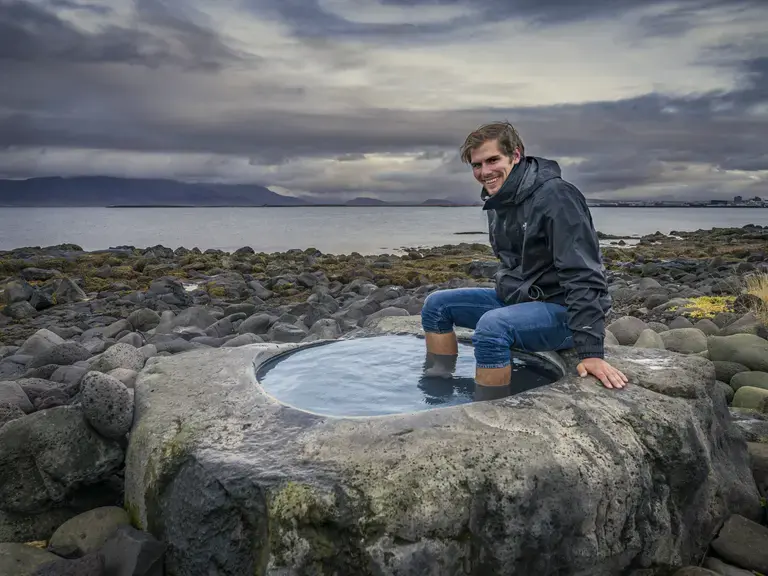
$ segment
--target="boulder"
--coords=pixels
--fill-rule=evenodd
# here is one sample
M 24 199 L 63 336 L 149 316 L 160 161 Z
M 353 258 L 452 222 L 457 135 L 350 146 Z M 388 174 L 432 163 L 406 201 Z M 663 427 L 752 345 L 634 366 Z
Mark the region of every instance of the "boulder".
M 768 389 L 748 386 L 741 386 L 734 394 L 732 402 L 732 406 L 738 408 L 744 408 L 763 412 L 768 406 Z
M 509 398 L 371 418 L 331 418 L 284 406 L 262 392 L 253 367 L 303 344 L 288 343 L 199 350 L 178 356 L 152 358 L 136 380 L 136 414 L 126 460 L 126 505 L 135 524 L 167 544 L 166 575 L 203 574 L 215 565 L 219 576 L 247 574 L 396 574 L 400 575 L 485 574 L 584 574 L 606 576 L 640 568 L 682 566 L 699 562 L 719 525 L 734 513 L 756 520 L 760 516 L 759 495 L 751 472 L 746 443 L 731 419 L 711 363 L 703 358 L 629 347 L 607 347 L 607 359 L 629 376 L 630 384 L 620 391 L 606 389 L 593 378 L 578 378 L 573 351 L 544 355 L 563 368 L 564 376 L 554 383 Z M 387 317 L 349 337 L 391 333 L 419 334 L 420 318 Z
M 124 384 L 128 388 L 133 388 L 138 375 L 136 371 L 123 368 L 118 368 L 111 371 L 107 375 L 118 380 Z
M 16 354 L 36 356 L 57 345 L 64 343 L 64 339 L 50 330 L 46 329 L 40 329 L 26 340 Z
M 716 384 L 718 388 L 724 394 L 727 403 L 731 403 L 735 393 L 733 388 L 729 385 L 723 382 L 718 380 Z
M 754 576 L 754 573 L 725 563 L 718 559 L 713 557 L 707 557 L 704 562 L 704 566 L 712 571 L 719 576 Z
M 35 356 L 28 365 L 29 368 L 36 368 L 48 365 L 67 366 L 73 365 L 77 362 L 89 359 L 91 356 L 91 352 L 79 343 L 67 341 L 54 346 Z
M 23 544 L 13 543 L 0 543 L 0 575 L 6 576 L 33 576 L 36 570 L 40 567 L 58 559 L 55 555 L 35 547 Z
M 724 361 L 714 361 L 713 363 L 715 367 L 717 379 L 726 383 L 730 383 L 732 377 L 741 372 L 749 371 L 749 368 L 736 362 Z
M 700 330 L 696 328 L 673 328 L 659 334 L 667 350 L 685 354 L 693 354 L 702 352 L 707 350 L 707 336 Z
M 121 525 L 103 547 L 100 552 L 104 560 L 106 574 L 118 576 L 163 576 L 164 556 L 167 546 L 147 533 L 139 531 L 128 525 Z M 222 574 L 218 570 L 212 574 Z M 212 573 L 209 569 L 207 573 Z
M 693 326 L 703 332 L 708 336 L 713 335 L 719 335 L 720 329 L 711 319 L 705 318 L 698 321 L 698 322 Z
M 88 299 L 87 294 L 76 284 L 70 278 L 64 278 L 59 282 L 57 287 L 52 296 L 53 302 L 57 304 L 74 303 L 84 301 Z
M 35 571 L 33 576 L 109 576 L 116 573 L 107 574 L 105 571 L 104 559 L 99 553 L 94 553 L 87 556 L 73 560 L 69 560 L 61 558 L 47 564 L 41 566 Z
M 665 344 L 660 334 L 649 328 L 643 330 L 634 345 L 635 347 L 642 348 L 646 348 L 665 349 Z
M 747 386 L 757 388 L 762 388 L 768 390 L 768 372 L 747 371 L 738 373 L 733 376 L 730 382 L 731 387 L 735 390 L 737 390 L 742 387 Z
M 720 333 L 723 336 L 727 336 L 737 334 L 750 334 L 757 335 L 760 331 L 762 323 L 753 312 L 749 312 L 731 324 L 723 328 Z
M 16 404 L 5 403 L 0 399 L 0 428 L 6 423 L 24 416 L 25 412 Z
M 758 489 L 762 496 L 768 495 L 768 444 L 757 442 L 749 442 L 748 446 L 751 462 L 752 470 Z
M 126 386 L 119 380 L 106 374 L 91 371 L 87 373 L 82 380 L 80 386 L 83 413 L 91 426 L 104 437 L 117 440 L 125 436 L 130 429 L 133 418 L 133 399 Z
M 33 513 L 45 511 L 55 504 L 63 503 L 76 489 L 104 480 L 123 463 L 123 449 L 117 443 L 99 436 L 86 422 L 81 409 L 74 406 L 63 406 L 37 412 L 7 423 L 0 430 L 0 511 L 20 513 Z
M 21 387 L 17 381 L 0 381 L 0 404 L 14 406 L 19 408 L 25 413 L 30 413 L 34 411 L 34 407 L 29 397 Z
M 154 311 L 146 308 L 142 308 L 133 311 L 128 317 L 127 320 L 135 330 L 145 332 L 157 327 L 160 323 L 160 316 Z
M 119 368 L 123 368 L 135 371 L 139 371 L 144 366 L 145 360 L 144 354 L 132 345 L 123 343 L 119 343 L 112 346 L 99 355 L 91 360 L 91 369 L 95 371 L 107 373 Z
M 723 559 L 738 566 L 761 573 L 768 573 L 768 528 L 754 521 L 734 513 L 727 519 L 717 536 L 711 544 L 713 550 Z
M 8 305 L 0 310 L 0 312 L 14 320 L 22 320 L 33 317 L 36 313 L 36 309 L 27 301 L 23 301 L 21 302 L 17 302 Z
M 129 524 L 129 519 L 125 509 L 114 507 L 101 507 L 81 514 L 67 521 L 56 530 L 50 539 L 49 550 L 61 557 L 70 558 L 80 557 L 98 551 L 116 532 L 120 526 Z
M 710 353 L 710 359 L 714 361 L 727 361 L 736 362 L 747 366 L 750 370 L 768 372 L 768 341 L 752 334 L 737 334 L 728 336 L 710 336 L 707 340 L 708 349 Z
M 636 342 L 640 335 L 648 326 L 645 322 L 633 316 L 625 316 L 616 320 L 607 326 L 607 330 L 613 334 L 621 345 L 630 346 Z

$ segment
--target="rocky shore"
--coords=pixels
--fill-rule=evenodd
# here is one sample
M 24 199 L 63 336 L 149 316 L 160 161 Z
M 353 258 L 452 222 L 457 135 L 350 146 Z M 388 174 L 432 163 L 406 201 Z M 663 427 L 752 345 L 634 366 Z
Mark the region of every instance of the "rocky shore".
M 401 255 L 328 255 L 312 249 L 265 255 L 245 246 L 232 254 L 215 250 L 119 247 L 88 253 L 73 245 L 0 251 L 0 543 L 0 574 L 95 574 L 162 574 L 163 544 L 132 526 L 131 510 L 123 510 L 123 479 L 126 449 L 133 420 L 133 386 L 148 359 L 200 349 L 237 347 L 260 342 L 294 343 L 341 337 L 382 317 L 417 315 L 427 295 L 438 288 L 490 285 L 497 265 L 487 245 L 466 243 L 429 249 L 414 248 Z M 718 384 L 749 447 L 755 481 L 763 497 L 768 490 L 768 227 L 750 227 L 655 234 L 631 241 L 601 236 L 614 306 L 608 322 L 608 344 L 657 349 L 705 357 L 714 363 Z M 734 516 L 715 539 L 706 565 L 679 574 L 740 574 L 734 569 L 768 572 L 768 527 Z

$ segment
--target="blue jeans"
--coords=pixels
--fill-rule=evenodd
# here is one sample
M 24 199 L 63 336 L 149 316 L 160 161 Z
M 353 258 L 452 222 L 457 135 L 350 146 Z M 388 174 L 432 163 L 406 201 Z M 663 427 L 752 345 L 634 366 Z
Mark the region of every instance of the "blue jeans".
M 568 328 L 566 308 L 557 304 L 537 301 L 511 305 L 506 305 L 498 298 L 493 288 L 461 288 L 441 290 L 431 293 L 425 300 L 421 314 L 423 331 L 440 334 L 451 332 L 456 326 L 475 330 L 472 338 L 477 368 L 501 368 L 510 364 L 510 348 L 526 351 L 554 351 L 573 347 L 572 331 Z

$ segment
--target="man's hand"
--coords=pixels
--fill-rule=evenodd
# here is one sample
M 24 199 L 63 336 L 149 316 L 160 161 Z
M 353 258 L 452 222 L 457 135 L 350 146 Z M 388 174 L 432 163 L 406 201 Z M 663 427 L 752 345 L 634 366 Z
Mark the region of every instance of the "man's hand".
M 591 374 L 599 379 L 606 388 L 615 388 L 619 389 L 624 387 L 628 381 L 627 377 L 620 371 L 613 367 L 604 360 L 600 358 L 586 358 L 577 365 L 577 369 L 579 376 L 584 377 Z

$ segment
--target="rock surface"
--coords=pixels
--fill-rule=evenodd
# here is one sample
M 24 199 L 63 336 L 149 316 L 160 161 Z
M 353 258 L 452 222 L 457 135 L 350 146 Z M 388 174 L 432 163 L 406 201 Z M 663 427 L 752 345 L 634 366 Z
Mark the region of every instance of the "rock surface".
M 493 574 L 497 573 L 614 575 L 632 567 L 651 569 L 698 563 L 718 525 L 734 513 L 757 520 L 759 494 L 752 478 L 746 444 L 731 419 L 712 364 L 703 358 L 650 349 L 609 347 L 608 358 L 631 378 L 628 388 L 615 392 L 575 375 L 575 357 L 562 354 L 569 373 L 554 384 L 507 399 L 376 418 L 327 418 L 286 408 L 261 393 L 252 366 L 297 344 L 195 350 L 180 357 L 151 358 L 136 382 L 136 413 L 127 456 L 126 502 L 133 521 L 167 543 L 167 575 L 202 574 L 213 564 L 221 576 L 257 573 L 283 575 L 347 573 L 392 575 Z M 417 333 L 418 317 L 386 317 L 351 337 L 393 332 Z
M 103 507 L 89 511 L 69 520 L 57 529 L 51 538 L 49 545 L 49 550 L 59 556 L 66 558 L 72 558 L 79 557 L 96 552 L 112 537 L 120 526 L 129 524 L 129 518 L 124 509 L 115 507 Z
M 122 382 L 111 376 L 97 372 L 88 372 L 81 381 L 80 390 L 83 412 L 89 423 L 104 437 L 117 440 L 125 436 L 130 429 L 133 418 L 133 400 L 127 388 Z
M 56 556 L 50 553 L 28 545 L 12 543 L 0 543 L 0 575 L 7 576 L 33 576 L 36 570 L 40 567 L 46 564 L 58 560 Z
M 45 511 L 55 504 L 62 504 L 77 488 L 97 483 L 105 479 L 122 464 L 124 456 L 122 448 L 116 443 L 100 437 L 87 425 L 81 409 L 75 407 L 66 406 L 41 411 L 7 423 L 0 430 L 0 511 L 18 513 L 32 513 Z
M 768 573 L 768 528 L 739 515 L 734 515 L 727 520 L 712 544 L 713 550 L 724 559 L 738 566 L 761 573 Z

